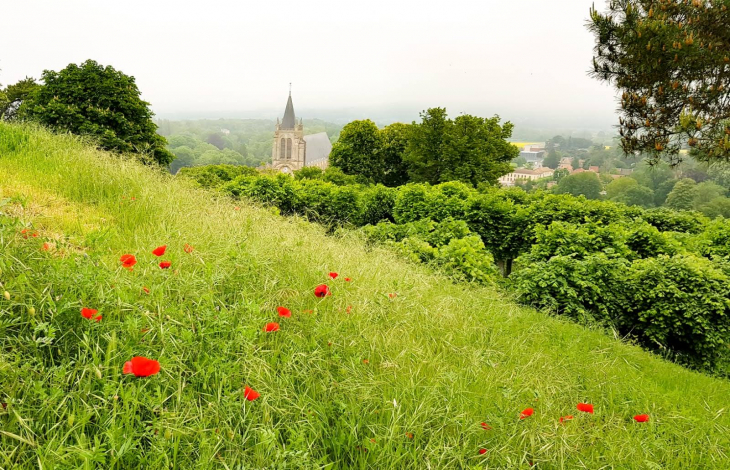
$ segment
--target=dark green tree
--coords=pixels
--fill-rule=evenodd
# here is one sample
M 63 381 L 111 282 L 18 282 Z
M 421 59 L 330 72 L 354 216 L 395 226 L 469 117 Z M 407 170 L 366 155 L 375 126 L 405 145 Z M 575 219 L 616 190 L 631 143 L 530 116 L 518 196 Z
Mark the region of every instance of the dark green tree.
M 512 134 L 513 126 L 509 121 L 501 125 L 499 116 L 487 119 L 469 115 L 462 115 L 453 120 L 448 118 L 444 108 L 432 108 L 421 114 L 422 119 L 421 123 L 413 123 L 408 151 L 406 159 L 410 166 L 409 173 L 412 181 L 436 184 L 451 181 L 462 181 L 475 186 L 482 182 L 496 184 L 499 177 L 512 171 L 510 163 L 519 153 L 518 148 L 506 141 Z
M 409 181 L 408 170 L 408 165 L 404 158 L 408 145 L 409 139 L 410 125 L 399 123 L 394 123 L 384 128 L 380 131 L 382 146 L 380 150 L 380 155 L 384 170 L 383 178 L 380 182 L 386 186 L 393 187 L 405 184 Z
M 13 85 L 9 85 L 4 89 L 0 89 L 0 120 L 14 120 L 17 116 L 18 110 L 27 97 L 40 86 L 31 78 L 27 77 Z
M 561 155 L 554 149 L 549 151 L 543 162 L 543 166 L 553 169 L 557 169 L 560 163 Z
M 605 14 L 592 9 L 590 28 L 596 39 L 593 66 L 593 76 L 615 85 L 622 94 L 620 125 L 621 144 L 626 153 L 644 152 L 656 161 L 664 157 L 673 165 L 681 161 L 680 149 L 686 144 L 694 149 L 693 154 L 700 159 L 714 161 L 730 159 L 730 38 L 728 34 L 728 2 L 718 0 L 610 0 Z
M 114 69 L 110 66 L 104 67 L 91 59 L 80 65 L 71 64 L 59 72 L 47 70 L 43 72 L 42 78 L 44 85 L 37 88 L 27 97 L 19 111 L 21 117 L 38 121 L 53 128 L 81 135 L 95 136 L 101 148 L 109 150 L 142 154 L 144 160 L 167 166 L 176 157 L 165 148 L 166 140 L 156 133 L 157 126 L 153 121 L 149 103 L 142 100 L 134 78 Z
M 588 199 L 598 199 L 602 190 L 602 186 L 596 174 L 592 172 L 582 172 L 564 177 L 555 188 L 556 194 L 571 194 L 575 196 L 583 195 Z
M 375 182 L 382 182 L 385 173 L 385 169 L 382 161 L 381 152 L 383 145 L 383 139 L 377 126 L 372 120 L 361 120 L 349 123 L 342 130 L 338 140 L 333 146 L 330 156 L 330 165 L 339 168 L 345 175 L 357 175 Z
M 695 199 L 699 196 L 696 181 L 686 178 L 677 182 L 672 190 L 668 195 L 666 201 L 666 206 L 676 210 L 690 210 L 693 208 Z

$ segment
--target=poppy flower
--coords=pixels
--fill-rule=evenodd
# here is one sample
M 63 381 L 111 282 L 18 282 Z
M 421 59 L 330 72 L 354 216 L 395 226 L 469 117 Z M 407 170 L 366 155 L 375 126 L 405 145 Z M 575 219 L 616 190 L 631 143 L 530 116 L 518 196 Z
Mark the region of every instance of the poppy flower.
M 51 247 L 51 244 L 47 242 L 44 242 L 41 249 L 43 250 L 41 251 L 50 251 Z
M 559 422 L 562 423 L 566 421 L 572 420 L 574 418 L 573 415 L 567 415 L 569 416 L 560 417 Z
M 253 401 L 259 398 L 260 394 L 252 389 L 248 386 L 246 386 L 244 390 L 244 397 L 249 401 Z
M 481 425 L 482 429 L 486 430 L 490 430 L 493 428 L 486 423 L 487 422 L 482 422 Z
M 150 359 L 143 357 L 133 357 L 131 361 L 125 362 L 123 369 L 123 374 L 133 374 L 137 377 L 146 377 L 157 374 L 160 370 L 160 363 L 156 360 Z
M 312 310 L 304 310 L 303 313 L 312 314 L 315 312 Z
M 478 449 L 480 450 L 478 451 L 480 455 L 483 455 L 487 453 L 487 449 L 481 448 L 482 449 Z
M 159 265 L 161 269 L 166 269 L 170 267 L 171 266 L 171 262 L 169 261 L 161 261 Z
M 185 243 L 184 248 L 185 253 L 191 253 L 194 249 L 194 247 L 188 244 L 186 244 Z
M 351 305 L 349 305 L 346 309 L 346 313 L 350 314 L 352 310 L 353 306 Z
M 165 245 L 161 246 L 160 246 L 154 249 L 151 253 L 158 257 L 159 257 L 165 254 L 167 246 Z
M 285 307 L 279 306 L 277 309 L 279 316 L 289 318 L 291 317 L 291 311 Z
M 144 286 L 143 286 L 142 290 L 147 294 L 150 294 L 150 289 L 148 287 Z
M 85 318 L 90 320 L 92 319 L 98 322 L 102 319 L 102 315 L 101 314 L 97 315 L 98 311 L 99 310 L 87 308 L 82 308 L 81 311 L 81 316 Z
M 397 297 L 397 293 L 389 293 L 388 296 L 391 299 L 393 299 Z
M 594 413 L 594 408 L 592 404 L 584 403 L 579 403 L 576 408 L 580 411 L 592 414 Z
M 338 273 L 334 272 L 329 272 L 329 277 L 333 279 L 333 280 L 337 278 L 338 277 Z
M 125 254 L 120 257 L 121 264 L 122 263 L 123 268 L 131 269 L 137 262 L 137 261 L 134 255 L 129 254 Z
M 363 363 L 367 365 L 368 363 L 369 365 L 369 360 L 367 359 L 363 359 Z
M 534 411 L 534 409 L 532 408 L 528 408 L 524 410 L 523 410 L 520 415 L 520 419 L 524 419 L 533 415 Z
M 331 295 L 331 293 L 328 286 L 324 284 L 321 284 L 316 287 L 314 291 L 314 295 L 319 298 L 323 298 L 323 297 Z
M 412 439 L 413 439 L 413 433 L 407 432 L 405 434 L 407 438 Z
M 146 333 L 150 331 L 149 328 L 143 328 L 139 331 L 143 334 Z
M 351 282 L 351 278 L 347 277 L 343 279 L 347 282 Z
M 264 329 L 265 332 L 273 332 L 278 331 L 280 326 L 279 325 L 278 323 L 273 322 L 271 323 L 267 323 Z
M 647 414 L 640 414 L 642 415 L 638 415 L 634 416 L 634 420 L 641 423 L 646 422 L 649 420 L 649 415 Z
M 233 210 L 239 211 L 240 209 L 241 208 L 237 206 L 233 208 L 235 209 Z

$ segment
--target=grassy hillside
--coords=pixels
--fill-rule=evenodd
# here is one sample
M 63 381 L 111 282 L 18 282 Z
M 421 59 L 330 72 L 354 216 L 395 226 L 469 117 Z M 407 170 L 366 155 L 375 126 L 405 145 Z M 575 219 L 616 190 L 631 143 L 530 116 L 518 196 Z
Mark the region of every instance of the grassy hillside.
M 359 239 L 325 237 L 320 227 L 295 219 L 284 219 L 257 207 L 235 205 L 189 186 L 184 181 L 91 149 L 74 137 L 55 136 L 38 129 L 0 124 L 0 200 L 8 199 L 0 209 L 0 288 L 10 296 L 0 298 L 0 468 L 531 468 L 730 468 L 729 383 L 683 369 L 608 336 L 517 306 L 492 289 L 460 285 L 404 261 L 388 251 L 367 249 Z M 122 374 L 123 365 L 134 355 L 159 359 L 161 373 L 144 379 Z M 80 317 L 81 307 L 97 308 L 104 318 L 98 323 Z M 132 272 L 122 268 L 118 258 L 129 252 L 139 259 Z M 321 282 L 330 285 L 333 295 L 319 300 L 312 292 Z M 579 401 L 595 404 L 595 415 L 576 411 Z M 262 394 L 255 402 L 244 398 L 246 385 Z M 264 333 L 266 322 L 280 322 L 280 331 Z M 150 251 L 165 244 L 168 252 L 158 260 Z M 648 423 L 634 423 L 632 415 L 649 413 Z M 277 306 L 290 308 L 291 318 L 278 317 Z M 518 419 L 525 408 L 536 410 L 528 419 Z M 170 260 L 171 269 L 159 269 L 160 260 Z M 330 271 L 341 273 L 337 280 L 327 278 Z M 560 416 L 576 417 L 560 425 Z

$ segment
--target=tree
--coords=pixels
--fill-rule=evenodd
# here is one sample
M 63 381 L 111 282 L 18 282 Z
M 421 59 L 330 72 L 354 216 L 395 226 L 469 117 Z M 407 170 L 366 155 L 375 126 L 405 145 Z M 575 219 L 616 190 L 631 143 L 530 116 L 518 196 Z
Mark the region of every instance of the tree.
M 564 168 L 555 170 L 553 175 L 553 179 L 558 183 L 564 178 L 568 176 L 569 176 L 570 173 L 569 170 L 568 170 Z
M 691 210 L 698 195 L 697 184 L 691 179 L 686 178 L 677 182 L 672 190 L 668 195 L 666 201 L 666 206 L 676 210 Z
M 577 170 L 577 169 L 581 168 L 580 160 L 578 157 L 574 157 L 571 163 L 571 166 L 573 170 Z
M 217 147 L 220 151 L 227 147 L 227 143 L 224 139 L 222 135 L 218 133 L 212 133 L 207 136 L 206 142 Z
M 590 29 L 596 36 L 592 74 L 597 78 L 614 84 L 622 94 L 620 125 L 621 145 L 627 154 L 643 152 L 656 161 L 664 157 L 673 165 L 681 161 L 680 149 L 686 144 L 694 149 L 693 155 L 702 160 L 717 161 L 730 159 L 730 42 L 727 35 L 728 15 L 726 2 L 701 0 L 685 1 L 645 0 L 609 1 L 608 11 L 602 14 L 592 8 Z
M 630 206 L 638 206 L 646 208 L 654 207 L 654 193 L 650 188 L 643 186 L 637 185 L 630 188 L 620 196 L 613 200 L 620 202 Z
M 410 125 L 399 123 L 394 123 L 383 128 L 380 132 L 382 140 L 382 145 L 380 153 L 384 169 L 384 174 L 381 182 L 386 186 L 393 187 L 405 184 L 409 181 L 408 172 L 408 165 L 404 158 L 408 146 Z
M 555 188 L 556 194 L 571 194 L 575 196 L 583 195 L 588 199 L 599 199 L 602 187 L 597 175 L 592 172 L 584 172 L 567 176 L 562 179 Z
M 630 189 L 639 186 L 639 184 L 636 180 L 632 178 L 618 178 L 606 185 L 606 190 L 607 196 L 610 200 L 614 200 L 622 196 Z
M 451 181 L 462 181 L 475 186 L 481 182 L 496 184 L 499 177 L 512 171 L 510 163 L 519 153 L 518 148 L 505 140 L 512 136 L 513 125 L 508 121 L 501 126 L 499 116 L 487 119 L 469 115 L 461 115 L 454 120 L 448 119 L 445 108 L 432 108 L 421 113 L 422 123 L 413 123 L 406 160 L 410 166 L 409 173 L 411 181 L 435 184 Z
M 549 151 L 543 162 L 543 166 L 553 169 L 557 169 L 560 163 L 561 157 L 557 151 L 553 149 Z
M 693 203 L 695 209 L 699 209 L 699 207 L 709 203 L 715 199 L 726 196 L 727 190 L 721 186 L 711 181 L 705 181 L 696 185 L 697 195 Z
M 715 218 L 721 216 L 725 218 L 730 218 L 730 198 L 725 197 L 721 197 L 715 199 L 708 203 L 700 207 L 699 210 L 705 215 L 711 218 Z
M 30 93 L 19 110 L 20 117 L 36 120 L 53 128 L 77 134 L 95 136 L 101 148 L 114 151 L 139 153 L 162 165 L 168 165 L 175 156 L 165 148 L 166 140 L 155 132 L 157 127 L 152 120 L 153 115 L 147 102 L 142 100 L 134 78 L 114 69 L 110 66 L 105 67 L 89 59 L 81 65 L 71 64 L 59 72 L 45 70 L 42 76 L 44 84 Z
M 12 120 L 16 119 L 18 110 L 27 97 L 39 86 L 33 78 L 27 77 L 13 85 L 8 85 L 4 90 L 0 90 L 0 120 Z
M 380 155 L 383 145 L 383 139 L 377 126 L 372 120 L 361 120 L 349 123 L 342 129 L 339 139 L 333 146 L 330 156 L 330 165 L 339 168 L 345 175 L 358 175 L 376 182 L 381 182 L 386 172 Z

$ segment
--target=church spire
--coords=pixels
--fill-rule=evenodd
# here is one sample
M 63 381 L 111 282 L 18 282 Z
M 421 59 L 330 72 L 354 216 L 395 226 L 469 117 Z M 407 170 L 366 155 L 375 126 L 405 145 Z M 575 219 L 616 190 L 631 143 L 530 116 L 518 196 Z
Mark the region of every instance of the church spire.
M 290 88 L 289 95 L 283 119 L 281 125 L 281 129 L 294 129 L 296 124 L 296 120 L 291 95 L 291 83 Z

